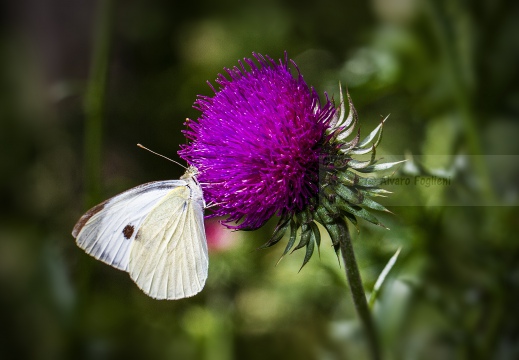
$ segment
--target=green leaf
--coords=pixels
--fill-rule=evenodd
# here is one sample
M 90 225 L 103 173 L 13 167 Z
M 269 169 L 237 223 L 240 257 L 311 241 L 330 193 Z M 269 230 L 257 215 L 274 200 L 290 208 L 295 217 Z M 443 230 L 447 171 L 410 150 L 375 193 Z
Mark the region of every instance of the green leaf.
M 384 283 L 387 276 L 391 270 L 394 266 L 397 260 L 401 250 L 401 247 L 399 247 L 395 254 L 392 256 L 380 274 L 378 278 L 370 295 L 368 304 L 371 310 L 372 309 L 380 290 Z
M 300 241 L 298 244 L 292 251 L 293 252 L 305 246 L 309 243 L 311 236 L 312 233 L 311 228 L 308 224 L 303 224 L 301 227 L 301 232 Z
M 390 176 L 386 176 L 384 177 L 358 177 L 357 185 L 359 186 L 372 188 L 370 187 L 375 187 L 379 186 L 385 182 L 390 178 Z
M 309 224 L 311 228 L 313 233 L 313 237 L 317 246 L 318 252 L 320 258 L 320 250 L 321 238 L 320 231 L 316 223 L 314 222 L 312 222 Z
M 296 215 L 299 215 L 299 219 L 298 219 L 302 225 L 308 224 L 309 222 L 313 221 L 312 218 L 312 214 L 306 209 Z
M 339 112 L 335 112 L 334 116 L 331 122 L 330 123 L 330 128 L 332 131 L 337 127 L 341 125 L 344 120 L 345 112 L 345 106 L 342 89 L 341 83 L 339 81 L 340 100 L 339 98 L 340 104 L 340 110 Z
M 325 208 L 323 204 L 319 204 L 319 205 L 316 210 L 316 214 L 319 218 L 320 220 L 319 222 L 324 225 L 324 224 L 329 223 L 333 223 L 335 220 L 329 213 L 327 209 Z
M 326 210 L 328 214 L 331 218 L 337 218 L 339 215 L 340 217 L 340 211 L 335 204 L 333 204 L 326 198 L 328 197 L 320 197 L 320 205 L 322 205 Z
M 392 194 L 392 192 L 384 189 L 378 188 L 374 188 L 376 189 L 371 189 L 363 190 L 363 192 L 366 196 L 385 197 L 386 197 L 387 194 Z
M 367 221 L 376 225 L 377 225 L 381 226 L 385 228 L 383 224 L 378 221 L 378 219 L 365 209 L 360 207 L 354 207 L 343 203 L 342 205 L 341 203 L 341 210 L 350 213 Z
M 349 111 L 348 116 L 343 124 L 340 122 L 336 125 L 342 127 L 343 125 L 346 129 L 346 131 L 342 132 L 337 138 L 338 142 L 348 137 L 351 133 L 356 125 L 357 121 L 358 121 L 358 117 L 357 113 L 350 96 L 348 91 L 347 95 L 349 106 Z
M 362 200 L 362 195 L 357 192 L 353 190 L 354 188 L 346 186 L 340 183 L 339 183 L 335 186 L 335 190 L 338 195 L 343 199 L 350 203 L 355 204 L 360 204 Z
M 331 201 L 333 201 L 336 196 L 336 194 L 332 186 L 330 186 L 330 183 L 334 181 L 332 178 L 333 177 L 329 172 L 327 175 L 328 177 L 324 182 L 326 185 L 321 186 L 320 192 L 319 195 L 319 202 L 323 197 Z
M 299 270 L 299 272 L 301 271 L 303 267 L 307 264 L 311 257 L 313 253 L 315 244 L 315 236 L 313 232 L 311 232 L 312 235 L 307 245 L 307 247 L 305 255 L 302 266 L 301 267 Z
M 280 219 L 270 239 L 264 244 L 257 249 L 262 249 L 267 248 L 272 246 L 281 240 L 289 226 L 290 226 L 291 217 L 292 216 L 286 215 Z
M 351 141 L 343 143 L 340 143 L 340 147 L 339 151 L 343 154 L 347 154 L 353 149 L 357 146 L 360 139 L 360 127 L 357 131 L 357 135 Z M 337 137 L 338 139 L 340 135 L 344 135 L 341 132 Z M 350 135 L 352 131 L 350 131 L 347 135 L 346 137 Z
M 347 165 L 350 167 L 356 170 L 362 169 L 367 167 L 377 162 L 376 161 L 375 156 L 376 158 L 376 149 L 373 145 L 372 149 L 372 152 L 370 160 L 364 161 L 359 161 L 353 160 Z
M 368 207 L 375 210 L 382 211 L 386 212 L 391 213 L 389 210 L 382 205 L 367 197 L 364 197 L 364 198 L 361 204 L 364 206 Z
M 407 160 L 402 160 L 400 161 L 388 163 L 384 163 L 372 165 L 361 169 L 355 169 L 358 171 L 362 173 L 369 173 L 378 171 L 387 170 Z
M 361 148 L 355 147 L 357 148 L 350 149 L 348 152 L 349 155 L 364 155 L 369 153 L 372 151 L 372 147 L 365 148 Z
M 356 185 L 360 178 L 358 175 L 351 171 L 347 170 L 342 170 L 344 171 L 338 171 L 336 174 L 338 180 L 345 185 L 349 186 L 353 186 Z
M 323 225 L 327 231 L 330 236 L 332 243 L 334 246 L 339 245 L 340 234 L 339 233 L 340 229 L 336 222 L 332 223 L 327 223 L 323 224 Z
M 320 246 L 321 242 L 320 230 L 315 222 L 312 222 L 309 224 L 312 229 L 313 232 L 315 236 L 315 240 L 318 247 Z
M 283 253 L 278 261 L 276 265 L 281 261 L 284 256 L 288 253 L 294 244 L 297 236 L 297 231 L 299 227 L 299 225 L 293 220 L 291 220 L 290 225 L 291 230 L 290 235 L 290 237 L 286 247 Z
M 380 129 L 380 133 L 382 133 L 382 130 L 381 132 L 384 123 L 384 119 L 371 133 L 358 144 L 358 148 L 362 148 L 364 147 L 369 143 L 376 137 Z M 380 139 L 380 135 L 379 133 L 379 137 Z
M 343 214 L 355 227 L 358 233 L 359 231 L 360 233 L 360 229 L 358 225 L 358 222 L 355 216 L 352 214 L 348 212 L 344 212 Z

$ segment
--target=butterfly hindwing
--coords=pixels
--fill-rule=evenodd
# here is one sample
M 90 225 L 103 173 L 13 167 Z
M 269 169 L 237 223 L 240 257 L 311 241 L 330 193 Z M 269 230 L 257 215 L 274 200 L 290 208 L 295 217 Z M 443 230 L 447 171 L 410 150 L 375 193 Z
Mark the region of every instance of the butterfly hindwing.
M 194 180 L 187 179 L 189 185 L 172 189 L 153 209 L 143 222 L 138 231 L 131 251 L 128 270 L 132 278 L 141 289 L 148 295 L 157 299 L 178 299 L 192 296 L 201 291 L 206 281 L 208 269 L 208 257 L 203 218 L 203 211 L 204 205 L 199 186 Z
M 138 231 L 143 221 L 161 199 L 173 189 L 185 187 L 187 181 L 181 180 L 170 180 L 153 182 L 138 186 L 119 194 L 92 208 L 79 219 L 74 228 L 72 234 L 76 239 L 77 244 L 89 254 L 102 261 L 121 270 L 128 271 L 130 251 Z

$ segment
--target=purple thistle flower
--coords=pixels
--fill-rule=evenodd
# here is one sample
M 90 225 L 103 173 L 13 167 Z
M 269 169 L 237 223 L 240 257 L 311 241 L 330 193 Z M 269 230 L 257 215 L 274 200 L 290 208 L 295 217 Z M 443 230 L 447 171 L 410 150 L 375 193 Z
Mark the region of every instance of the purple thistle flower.
M 191 142 L 180 150 L 180 156 L 198 169 L 200 182 L 205 184 L 203 188 L 206 201 L 219 204 L 213 216 L 228 216 L 226 223 L 242 221 L 234 229 L 254 229 L 261 226 L 274 215 L 282 216 L 302 210 L 318 192 L 319 159 L 325 131 L 335 112 L 333 105 L 329 100 L 322 107 L 315 91 L 306 84 L 295 63 L 291 61 L 297 71 L 297 78 L 292 76 L 286 54 L 284 61 L 274 62 L 271 58 L 253 54 L 259 66 L 251 59 L 246 59 L 233 69 L 225 69 L 230 79 L 221 74 L 216 81 L 221 87 L 218 91 L 211 86 L 215 93 L 213 97 L 199 96 L 194 106 L 203 113 L 196 122 L 190 120 L 185 135 Z
M 374 178 L 367 175 L 392 168 L 400 162 L 379 164 L 375 158 L 376 148 L 380 142 L 384 120 L 361 142 L 356 111 L 348 94 L 349 112 L 347 116 L 342 91 L 340 95 L 340 106 L 337 110 L 328 97 L 322 106 L 314 89 L 308 87 L 295 63 L 286 56 L 277 63 L 267 56 L 253 54 L 256 61 L 247 58 L 236 67 L 226 70 L 228 77 L 221 74 L 217 77 L 218 90 L 210 84 L 215 96 L 199 96 L 194 107 L 202 112 L 196 121 L 187 121 L 188 129 L 184 132 L 189 141 L 179 152 L 181 157 L 198 169 L 205 200 L 217 205 L 212 217 L 225 216 L 224 225 L 236 229 L 257 229 L 274 215 L 281 217 L 274 232 L 264 248 L 278 243 L 289 228 L 290 236 L 283 255 L 292 249 L 307 247 L 303 265 L 311 258 L 315 245 L 320 246 L 320 233 L 316 222 L 321 223 L 329 234 L 336 252 L 346 230 L 346 219 L 356 226 L 359 217 L 377 225 L 382 225 L 370 210 L 389 211 L 371 198 L 387 195 L 387 191 L 379 188 L 386 178 Z M 370 160 L 358 161 L 353 156 L 371 154 Z M 291 75 L 289 63 L 294 66 L 298 76 Z
M 228 77 L 220 74 L 216 81 L 221 86 L 217 90 L 210 84 L 215 96 L 199 96 L 194 106 L 203 114 L 195 121 L 188 121 L 185 133 L 190 142 L 182 147 L 179 155 L 197 169 L 205 200 L 217 205 L 213 216 L 227 216 L 224 224 L 235 229 L 254 229 L 261 226 L 274 215 L 281 216 L 271 237 L 262 247 L 269 247 L 280 241 L 289 228 L 289 240 L 282 256 L 290 251 L 307 247 L 301 269 L 310 259 L 316 246 L 320 247 L 321 239 L 318 223 L 328 232 L 337 255 L 340 249 L 345 265 L 345 270 L 356 308 L 365 327 L 373 350 L 373 358 L 378 358 L 377 341 L 354 253 L 346 220 L 357 226 L 357 217 L 382 226 L 370 210 L 389 211 L 372 198 L 389 193 L 377 187 L 386 179 L 365 176 L 391 168 L 400 162 L 380 163 L 375 159 L 376 147 L 380 143 L 384 121 L 361 141 L 356 111 L 348 93 L 349 114 L 345 118 L 345 105 L 341 89 L 339 110 L 326 96 L 326 103 L 322 106 L 315 91 L 306 84 L 295 63 L 290 61 L 297 71 L 296 78 L 291 74 L 287 55 L 277 63 L 268 57 L 253 53 L 256 60 L 246 59 L 236 67 L 226 70 Z M 353 156 L 371 154 L 370 160 L 356 160 Z

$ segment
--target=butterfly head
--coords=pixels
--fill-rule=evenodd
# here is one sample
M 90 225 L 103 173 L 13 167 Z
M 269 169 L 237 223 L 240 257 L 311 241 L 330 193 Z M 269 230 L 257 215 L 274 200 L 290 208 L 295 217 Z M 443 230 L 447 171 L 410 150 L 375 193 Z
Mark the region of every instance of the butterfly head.
M 197 168 L 193 166 L 189 166 L 186 171 L 180 178 L 181 179 L 188 179 L 197 176 L 198 174 L 199 173 Z

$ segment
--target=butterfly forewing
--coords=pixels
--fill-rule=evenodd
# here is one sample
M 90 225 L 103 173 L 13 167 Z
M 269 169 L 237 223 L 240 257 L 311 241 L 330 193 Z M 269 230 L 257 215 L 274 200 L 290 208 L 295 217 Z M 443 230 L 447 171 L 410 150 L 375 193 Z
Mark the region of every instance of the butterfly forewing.
M 193 179 L 187 179 L 188 185 L 171 190 L 153 209 L 143 222 L 138 231 L 131 251 L 128 271 L 135 282 L 145 293 L 154 298 L 161 299 L 178 299 L 192 296 L 201 291 L 206 281 L 208 269 L 208 257 L 203 218 L 203 209 L 204 205 L 199 186 Z
M 171 180 L 147 183 L 128 190 L 107 200 L 91 209 L 81 217 L 74 227 L 72 234 L 76 239 L 77 244 L 89 254 L 102 261 L 121 270 L 128 270 L 130 251 L 139 228 L 146 217 L 162 198 L 175 188 L 185 188 L 186 180 Z

